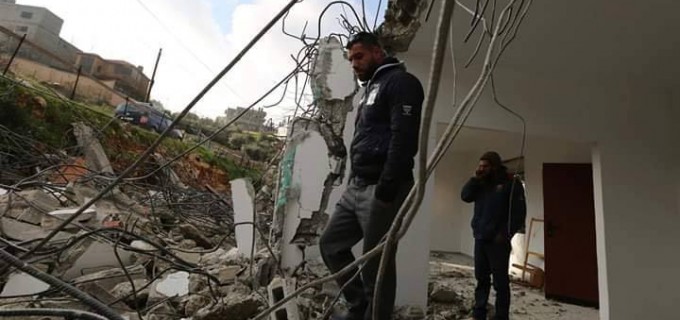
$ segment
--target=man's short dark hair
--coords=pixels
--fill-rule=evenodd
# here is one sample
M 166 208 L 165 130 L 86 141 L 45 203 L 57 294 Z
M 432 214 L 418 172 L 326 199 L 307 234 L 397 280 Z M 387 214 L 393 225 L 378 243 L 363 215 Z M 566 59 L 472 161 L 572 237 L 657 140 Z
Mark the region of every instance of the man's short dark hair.
M 382 47 L 378 38 L 374 33 L 366 32 L 361 32 L 351 35 L 348 42 L 345 48 L 349 50 L 353 45 L 357 44 L 361 44 L 365 46 L 372 47 L 374 46 L 382 48 Z

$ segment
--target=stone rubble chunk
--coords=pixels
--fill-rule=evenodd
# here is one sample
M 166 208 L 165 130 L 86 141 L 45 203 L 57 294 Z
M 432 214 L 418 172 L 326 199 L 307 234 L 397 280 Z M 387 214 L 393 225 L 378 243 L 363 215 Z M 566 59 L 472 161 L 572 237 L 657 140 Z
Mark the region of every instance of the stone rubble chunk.
M 133 279 L 134 286 L 137 291 L 137 301 L 132 293 L 133 293 L 133 289 L 132 284 L 128 281 L 122 282 L 116 285 L 110 292 L 117 299 L 121 299 L 125 298 L 123 301 L 132 308 L 137 308 L 145 305 L 147 300 L 149 296 L 150 291 L 149 286 L 140 291 L 140 287 L 141 288 L 148 284 L 148 280 L 144 279 Z
M 453 285 L 441 282 L 435 282 L 430 292 L 430 297 L 431 301 L 442 303 L 454 303 L 461 300 L 461 298 L 453 286 Z
M 223 298 L 220 302 L 213 306 L 209 305 L 199 309 L 193 317 L 193 320 L 222 320 L 226 319 L 233 320 L 246 320 L 251 318 L 257 314 L 259 309 L 265 304 L 254 294 L 245 294 L 239 290 L 232 290 L 229 296 Z
M 209 238 L 206 237 L 203 232 L 196 227 L 190 224 L 182 224 L 178 227 L 183 234 L 185 238 L 190 239 L 195 241 L 197 245 L 207 248 L 213 247 L 213 245 Z

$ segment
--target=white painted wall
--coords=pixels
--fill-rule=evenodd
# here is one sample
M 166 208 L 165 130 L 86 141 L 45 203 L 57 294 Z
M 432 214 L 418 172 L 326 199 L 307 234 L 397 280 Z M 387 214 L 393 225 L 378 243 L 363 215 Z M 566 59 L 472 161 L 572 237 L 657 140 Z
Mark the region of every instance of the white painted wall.
M 507 69 L 498 69 L 496 76 L 499 97 L 508 105 L 526 117 L 530 135 L 576 142 L 584 146 L 596 145 L 597 155 L 590 161 L 597 161 L 596 168 L 596 219 L 600 289 L 601 319 L 641 319 L 645 318 L 672 319 L 678 316 L 674 305 L 680 298 L 677 289 L 680 285 L 680 278 L 670 271 L 680 269 L 680 243 L 676 234 L 680 227 L 680 210 L 678 204 L 678 185 L 680 181 L 676 161 L 679 148 L 677 123 L 680 118 L 678 114 L 677 92 L 674 86 L 646 83 L 644 78 L 605 76 L 601 78 L 580 79 L 519 72 Z M 528 167 L 527 173 L 531 215 L 538 214 L 542 202 L 539 182 L 534 181 L 533 176 L 541 177 L 535 169 L 541 162 L 564 162 L 585 160 L 582 151 L 564 154 L 558 145 L 554 150 L 538 157 L 527 150 Z M 519 124 L 512 116 L 505 114 L 493 103 L 487 92 L 469 119 L 468 126 L 518 132 Z M 450 104 L 452 90 L 441 90 L 436 119 L 448 119 L 454 111 Z M 406 61 L 419 74 L 426 73 L 427 57 L 414 55 Z M 471 77 L 459 79 L 459 93 L 470 89 Z M 451 85 L 449 71 L 442 86 Z
M 432 224 L 431 250 L 458 252 L 472 256 L 474 248 L 470 223 L 473 212 L 473 204 L 467 204 L 460 200 L 460 191 L 475 169 L 481 154 L 487 150 L 497 150 L 505 159 L 515 157 L 519 152 L 517 141 L 521 141 L 521 137 L 516 133 L 504 132 L 494 132 L 486 130 L 466 128 L 444 158 L 435 173 L 436 177 L 434 196 L 434 216 Z M 589 145 L 550 138 L 532 136 L 527 138 L 527 146 L 525 156 L 525 169 L 527 201 L 527 228 L 532 217 L 539 219 L 543 218 L 543 200 L 542 167 L 544 163 L 591 163 L 591 149 Z M 517 235 L 513 242 L 513 263 L 523 262 L 525 243 L 525 235 Z M 536 224 L 537 231 L 531 241 L 530 251 L 543 252 L 542 224 Z M 542 266 L 542 261 L 530 260 L 535 265 Z

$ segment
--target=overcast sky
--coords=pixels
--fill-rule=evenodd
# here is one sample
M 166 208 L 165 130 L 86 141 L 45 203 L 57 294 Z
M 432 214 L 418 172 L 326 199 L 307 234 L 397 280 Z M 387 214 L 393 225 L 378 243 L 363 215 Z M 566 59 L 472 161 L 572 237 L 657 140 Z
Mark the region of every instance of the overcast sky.
M 144 67 L 145 72 L 150 78 L 158 49 L 164 49 L 151 98 L 161 101 L 172 112 L 182 110 L 198 93 L 288 1 L 282 0 L 36 0 L 17 0 L 18 4 L 32 5 L 46 7 L 65 21 L 60 36 L 84 51 L 96 53 L 107 59 L 124 60 Z M 297 53 L 302 46 L 301 42 L 283 35 L 279 22 L 247 55 L 192 111 L 202 116 L 218 117 L 229 107 L 249 105 L 294 68 L 290 55 Z M 286 22 L 286 30 L 298 35 L 308 20 L 307 35 L 316 36 L 318 16 L 330 0 L 306 0 L 294 6 Z M 341 6 L 336 6 L 325 15 L 322 24 L 322 34 L 340 31 L 337 20 L 342 12 Z M 366 0 L 366 14 L 371 26 L 377 11 L 381 22 L 387 0 L 377 10 L 379 0 Z M 293 104 L 289 102 L 268 110 L 268 114 L 277 121 L 294 110 Z M 361 16 L 361 0 L 348 0 Z M 263 102 L 265 104 L 278 101 L 282 90 Z

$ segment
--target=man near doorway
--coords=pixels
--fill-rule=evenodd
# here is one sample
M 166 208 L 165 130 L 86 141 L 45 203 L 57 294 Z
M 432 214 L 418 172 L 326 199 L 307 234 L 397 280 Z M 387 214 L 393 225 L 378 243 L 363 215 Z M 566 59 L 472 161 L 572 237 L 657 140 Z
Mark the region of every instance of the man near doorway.
M 350 150 L 351 172 L 347 188 L 338 203 L 330 221 L 320 239 L 320 249 L 325 263 L 331 272 L 335 273 L 355 261 L 351 248 L 363 238 L 364 253 L 374 248 L 388 231 L 400 207 L 414 183 L 413 175 L 414 157 L 417 152 L 422 103 L 424 98 L 423 88 L 418 79 L 406 71 L 402 63 L 386 54 L 374 34 L 363 32 L 353 36 L 347 44 L 348 58 L 357 77 L 366 89 L 359 106 L 355 124 L 355 131 Z M 349 313 L 336 319 L 361 320 L 384 320 L 391 319 L 396 293 L 396 268 L 394 255 L 391 255 L 385 275 L 378 319 L 371 319 L 371 305 L 380 258 L 371 259 L 364 264 L 360 277 L 353 277 L 355 270 L 339 278 L 338 282 L 349 305 Z
M 507 169 L 502 163 L 500 155 L 495 152 L 486 152 L 480 159 L 479 164 L 474 176 L 464 186 L 461 194 L 462 200 L 468 203 L 474 202 L 474 215 L 471 223 L 475 240 L 474 262 L 477 285 L 475 292 L 475 303 L 473 314 L 475 320 L 487 320 L 487 305 L 491 284 L 491 275 L 493 275 L 493 286 L 496 293 L 495 320 L 505 320 L 509 319 L 510 296 L 509 273 L 509 259 L 511 251 L 511 240 L 515 233 L 523 228 L 526 215 L 526 204 L 524 194 L 524 189 L 520 180 L 509 175 Z

